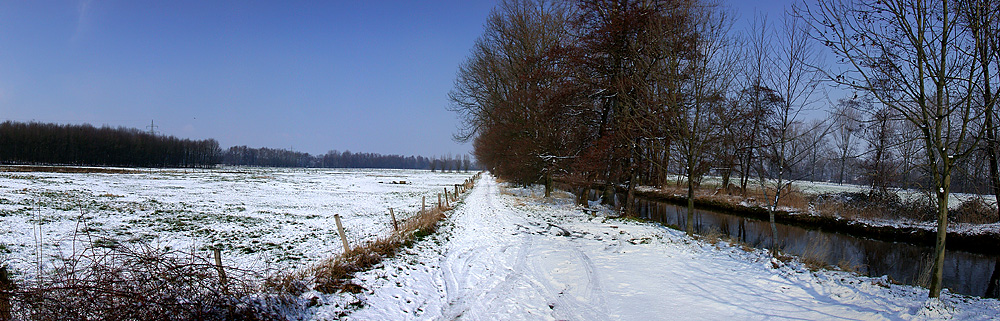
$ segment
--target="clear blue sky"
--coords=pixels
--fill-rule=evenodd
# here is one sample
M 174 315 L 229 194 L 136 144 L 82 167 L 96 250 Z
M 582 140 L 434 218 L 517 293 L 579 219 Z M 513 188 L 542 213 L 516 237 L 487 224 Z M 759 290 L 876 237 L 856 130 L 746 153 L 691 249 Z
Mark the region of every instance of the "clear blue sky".
M 446 110 L 457 67 L 464 61 L 496 1 L 488 0 L 414 1 L 257 1 L 173 0 L 165 1 L 0 1 L 0 120 L 124 126 L 145 129 L 153 119 L 160 133 L 193 139 L 216 138 L 224 148 L 235 145 L 286 148 L 317 154 L 332 150 L 428 156 L 469 153 L 471 146 L 450 140 L 458 125 L 455 115 Z M 780 13 L 791 0 L 777 0 L 768 2 L 732 0 L 740 19 L 749 19 L 757 6 L 761 12 Z

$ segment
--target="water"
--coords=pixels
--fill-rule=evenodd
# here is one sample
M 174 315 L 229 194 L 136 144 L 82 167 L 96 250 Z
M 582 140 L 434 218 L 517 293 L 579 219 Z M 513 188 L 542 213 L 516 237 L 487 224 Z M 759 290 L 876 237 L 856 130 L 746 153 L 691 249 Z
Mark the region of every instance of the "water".
M 849 266 L 861 274 L 877 277 L 885 275 L 897 282 L 912 285 L 926 286 L 929 282 L 932 263 L 933 247 L 903 243 L 881 241 L 839 233 L 814 230 L 777 223 L 777 247 L 786 253 L 817 260 L 831 266 Z M 979 296 L 984 296 L 991 279 L 1000 277 L 1000 273 L 994 274 L 994 269 L 1000 269 L 1000 256 L 950 250 L 946 253 L 943 286 L 954 293 Z M 712 234 L 723 235 L 758 248 L 770 247 L 772 240 L 769 222 L 734 215 L 695 209 L 694 220 L 695 233 L 703 235 Z M 683 230 L 687 223 L 687 208 L 662 202 L 636 199 L 636 210 L 640 217 Z M 591 191 L 591 199 L 595 200 L 600 196 Z

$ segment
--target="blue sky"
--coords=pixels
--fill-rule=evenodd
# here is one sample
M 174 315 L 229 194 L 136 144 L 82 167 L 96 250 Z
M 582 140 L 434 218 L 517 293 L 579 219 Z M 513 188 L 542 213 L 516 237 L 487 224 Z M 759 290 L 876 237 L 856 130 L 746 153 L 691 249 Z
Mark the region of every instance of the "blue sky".
M 332 150 L 428 156 L 469 153 L 471 146 L 450 140 L 458 125 L 455 115 L 447 111 L 447 92 L 451 90 L 457 68 L 465 59 L 496 1 L 482 0 L 424 1 L 95 1 L 2 1 L 0 10 L 0 120 L 124 126 L 144 129 L 154 120 L 160 133 L 193 139 L 216 138 L 224 148 L 235 145 L 286 148 L 317 154 Z M 780 13 L 790 1 L 732 1 L 740 19 L 749 19 L 754 11 Z

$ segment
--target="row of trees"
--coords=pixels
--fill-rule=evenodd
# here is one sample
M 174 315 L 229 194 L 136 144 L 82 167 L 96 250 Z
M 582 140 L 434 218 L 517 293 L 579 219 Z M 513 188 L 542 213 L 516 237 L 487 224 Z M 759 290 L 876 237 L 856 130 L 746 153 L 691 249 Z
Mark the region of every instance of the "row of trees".
M 235 146 L 223 151 L 216 140 L 192 140 L 154 134 L 130 128 L 95 127 L 90 125 L 61 125 L 32 122 L 26 123 L 8 121 L 0 124 L 0 163 L 7 164 L 84 165 L 92 166 L 209 168 L 219 164 L 247 166 L 290 167 L 359 168 L 425 169 L 447 171 L 467 171 L 476 167 L 468 155 L 428 158 L 420 156 L 382 155 L 371 153 L 359 153 L 331 151 L 322 155 L 314 156 L 307 153 L 280 149 Z
M 171 136 L 161 136 L 129 128 L 94 127 L 90 125 L 61 125 L 32 122 L 26 123 L 8 121 L 0 124 L 0 163 L 9 164 L 53 164 L 140 167 L 213 167 L 219 162 L 221 153 L 218 142 L 212 139 L 204 140 L 181 139 Z
M 353 153 L 349 151 L 340 152 L 335 150 L 316 156 L 306 153 L 282 149 L 262 148 L 252 148 L 245 146 L 234 146 L 222 153 L 221 164 L 236 166 L 291 167 L 336 168 L 377 168 L 400 169 L 425 169 L 447 171 L 471 170 L 474 164 L 467 154 L 464 158 L 457 159 L 451 156 L 436 158 L 428 158 L 420 156 L 383 155 L 375 153 Z
M 586 0 L 570 1 L 523 0 L 502 2 L 486 22 L 485 31 L 460 69 L 450 99 L 464 126 L 455 138 L 473 142 L 475 155 L 481 164 L 503 178 L 523 183 L 543 182 L 551 190 L 553 175 L 572 176 L 605 186 L 606 201 L 621 191 L 626 195 L 625 210 L 630 213 L 636 185 L 666 185 L 679 175 L 687 185 L 689 209 L 693 209 L 693 192 L 705 174 L 719 174 L 725 187 L 746 191 L 750 183 L 767 192 L 770 216 L 797 179 L 866 183 L 875 195 L 887 193 L 891 187 L 915 187 L 929 190 L 938 208 L 938 240 L 930 295 L 935 298 L 940 291 L 949 195 L 955 186 L 968 190 L 987 188 L 999 195 L 994 87 L 1000 82 L 1000 10 L 995 0 L 821 0 L 804 2 L 775 24 L 764 17 L 755 17 L 747 30 L 733 31 L 733 18 L 715 0 Z M 819 52 L 826 47 L 839 62 L 834 66 L 824 66 Z M 851 97 L 833 100 L 827 92 L 833 87 L 847 92 Z M 820 120 L 808 120 L 806 115 L 819 115 L 825 110 L 830 116 Z

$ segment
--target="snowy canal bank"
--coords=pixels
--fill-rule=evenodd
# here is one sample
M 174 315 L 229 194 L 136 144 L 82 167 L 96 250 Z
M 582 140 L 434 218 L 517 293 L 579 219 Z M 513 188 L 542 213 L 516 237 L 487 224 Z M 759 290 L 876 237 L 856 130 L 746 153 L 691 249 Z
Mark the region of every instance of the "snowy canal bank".
M 316 298 L 318 305 L 310 309 L 309 318 L 332 319 L 345 311 L 350 319 L 364 320 L 436 319 L 583 320 L 726 319 L 856 319 L 860 320 L 927 319 L 995 319 L 1000 315 L 1000 304 L 997 300 L 968 297 L 945 292 L 940 300 L 927 300 L 927 289 L 891 284 L 887 279 L 862 277 L 844 272 L 810 272 L 799 263 L 778 261 L 759 249 L 751 252 L 723 243 L 707 244 L 656 224 L 588 216 L 573 205 L 572 196 L 561 193 L 551 200 L 540 199 L 524 189 L 507 189 L 486 176 L 446 220 L 440 231 L 371 270 L 357 275 L 357 281 L 368 290 L 358 294 L 325 295 L 313 292 L 303 295 Z M 342 307 L 361 305 L 357 311 L 346 311 Z

